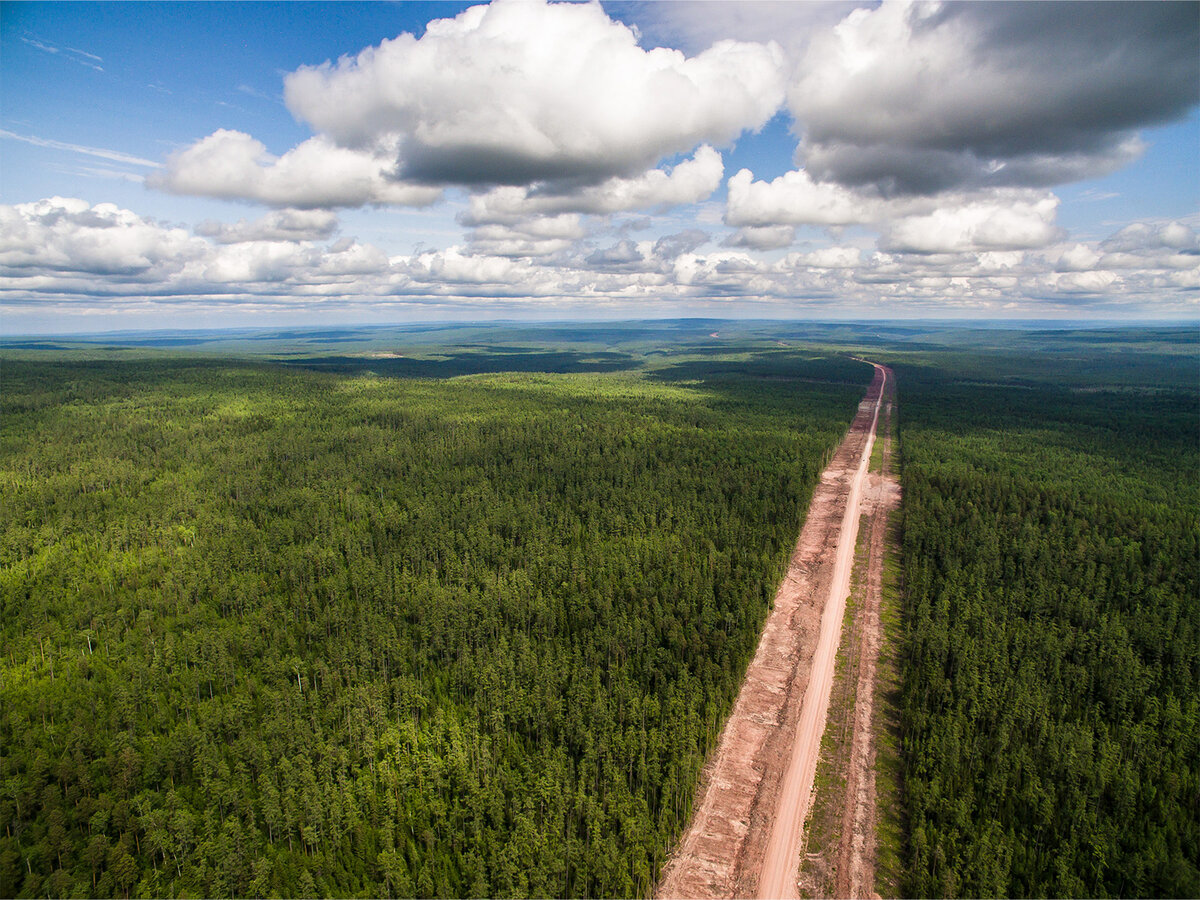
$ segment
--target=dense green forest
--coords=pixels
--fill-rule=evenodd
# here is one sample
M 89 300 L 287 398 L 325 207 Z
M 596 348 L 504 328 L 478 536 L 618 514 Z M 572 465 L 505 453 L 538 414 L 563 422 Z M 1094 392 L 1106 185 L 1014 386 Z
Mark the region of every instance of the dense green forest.
M 866 365 L 793 345 L 815 339 L 892 364 L 898 376 L 903 474 L 903 761 L 908 893 L 918 896 L 1200 896 L 1200 336 L 1192 329 L 1033 332 L 704 322 L 508 329 L 411 329 L 398 353 L 394 330 L 159 336 L 127 341 L 8 342 L 0 369 L 0 894 L 20 896 L 329 895 L 644 895 L 687 816 L 699 769 L 735 693 L 814 482 L 871 376 Z
M 898 358 L 903 451 L 903 554 L 907 626 L 903 707 L 910 856 L 908 891 L 914 896 L 1200 896 L 1200 395 L 1194 332 L 1167 335 L 1192 344 L 1181 353 L 1131 347 L 1129 334 L 1047 335 L 1029 355 L 969 354 Z
M 843 432 L 872 372 L 860 362 L 775 351 L 772 365 L 709 370 L 694 360 L 644 373 L 500 374 L 438 380 L 376 377 L 377 359 L 329 371 L 212 359 L 39 361 L 32 347 L 4 361 L 0 455 L 0 819 L 0 894 L 21 896 L 328 895 L 644 895 L 687 815 L 700 766 L 738 686 L 818 473 Z M 577 356 L 555 367 L 565 372 L 612 362 Z

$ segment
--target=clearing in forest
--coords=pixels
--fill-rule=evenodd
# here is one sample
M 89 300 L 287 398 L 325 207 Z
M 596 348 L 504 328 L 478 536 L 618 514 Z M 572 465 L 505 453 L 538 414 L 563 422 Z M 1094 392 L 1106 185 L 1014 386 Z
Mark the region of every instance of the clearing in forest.
M 878 435 L 862 499 L 862 519 L 852 581 L 810 811 L 804 827 L 804 843 L 798 887 L 802 897 L 866 898 L 897 895 L 895 841 L 897 807 L 894 732 L 896 715 L 895 660 L 884 654 L 888 617 L 896 612 L 885 607 L 887 585 L 896 579 L 885 577 L 885 557 L 896 554 L 892 512 L 899 508 L 900 488 L 893 455 L 893 427 L 894 382 L 889 380 L 877 430 Z
M 758 647 L 716 751 L 705 769 L 692 821 L 660 879 L 658 895 L 666 897 L 795 896 L 802 823 L 807 811 L 828 699 L 858 525 L 860 499 L 884 391 L 893 376 L 878 365 L 876 375 L 846 437 L 823 474 Z

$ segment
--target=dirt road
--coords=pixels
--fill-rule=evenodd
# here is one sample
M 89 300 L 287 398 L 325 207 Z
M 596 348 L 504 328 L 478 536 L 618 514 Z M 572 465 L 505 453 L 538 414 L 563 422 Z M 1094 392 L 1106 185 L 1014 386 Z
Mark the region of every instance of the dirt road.
M 881 617 L 884 560 L 890 514 L 900 506 L 900 486 L 892 461 L 892 410 L 895 384 L 883 394 L 883 448 L 879 472 L 869 472 L 863 503 L 863 524 L 868 529 L 862 580 L 859 585 L 857 617 L 852 630 L 859 642 L 853 653 L 857 672 L 852 714 L 853 719 L 845 793 L 840 800 L 842 811 L 842 829 L 834 867 L 836 874 L 836 897 L 869 898 L 875 895 L 875 874 L 877 857 L 876 742 L 875 699 L 877 673 L 884 634 Z
M 860 498 L 889 371 L 876 365 L 876 375 L 846 437 L 823 474 L 814 495 L 795 550 L 742 687 L 717 748 L 704 773 L 692 822 L 665 869 L 656 894 L 660 897 L 795 897 L 802 824 L 807 810 L 825 718 L 858 527 Z
M 894 737 L 895 657 L 884 658 L 884 559 L 893 550 L 889 542 L 889 523 L 900 502 L 900 486 L 894 470 L 892 447 L 894 386 L 889 379 L 877 425 L 876 451 L 863 488 L 859 537 L 827 716 L 815 778 L 821 786 L 814 791 L 805 823 L 798 885 L 802 897 L 872 898 L 878 889 L 885 896 L 896 895 L 894 839 L 898 821 L 880 805 L 896 803 L 893 762 L 895 747 L 891 740 L 883 750 L 888 760 L 879 762 L 879 739 L 884 728 Z M 877 766 L 888 767 L 882 783 L 877 783 Z

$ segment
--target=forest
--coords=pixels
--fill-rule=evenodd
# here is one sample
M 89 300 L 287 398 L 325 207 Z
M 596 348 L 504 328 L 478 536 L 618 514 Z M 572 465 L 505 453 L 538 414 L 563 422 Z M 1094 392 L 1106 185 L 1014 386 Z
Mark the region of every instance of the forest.
M 907 890 L 911 896 L 1200 896 L 1200 410 L 1194 333 L 1180 355 L 1138 351 L 1123 335 L 1092 335 L 1086 347 L 1060 334 L 1045 336 L 1036 354 L 911 355 L 897 361 L 903 445 L 903 571 L 906 627 L 902 718 L 909 848 Z M 1044 357 L 1047 346 L 1059 346 L 1062 356 Z
M 38 359 L 32 349 L 4 360 L 0 462 L 0 786 L 0 894 L 8 896 L 646 896 L 666 850 L 687 819 L 698 773 L 737 689 L 819 472 L 847 426 L 872 370 L 842 357 L 774 351 L 774 365 L 709 371 L 693 362 L 646 373 L 611 371 L 606 359 L 555 356 L 558 374 L 506 373 L 435 379 L 381 377 L 370 364 L 287 365 L 156 352 L 123 362 L 110 350 Z M 475 349 L 468 371 L 503 369 Z
M 816 479 L 851 418 L 872 371 L 849 354 L 889 363 L 897 374 L 903 497 L 900 526 L 900 748 L 903 891 L 912 896 L 1200 896 L 1200 334 L 1191 328 L 1056 330 L 682 320 L 668 323 L 174 334 L 0 343 L 0 896 L 646 896 L 688 816 L 700 769 L 735 696 Z

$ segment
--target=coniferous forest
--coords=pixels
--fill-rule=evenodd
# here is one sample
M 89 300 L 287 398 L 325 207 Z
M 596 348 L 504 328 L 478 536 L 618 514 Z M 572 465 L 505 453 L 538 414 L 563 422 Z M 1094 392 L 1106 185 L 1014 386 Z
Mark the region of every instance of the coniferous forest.
M 0 364 L 0 894 L 15 896 L 645 896 L 688 817 L 701 766 L 733 701 L 820 470 L 847 427 L 872 371 L 849 353 L 891 364 L 897 376 L 903 500 L 899 527 L 903 598 L 900 716 L 903 889 L 912 896 L 1200 896 L 1200 338 L 1190 329 L 1034 333 L 902 326 L 719 325 L 684 326 L 510 329 L 507 345 L 482 343 L 474 332 L 411 334 L 402 354 L 373 332 L 292 333 L 235 340 L 170 337 L 122 351 L 107 345 L 11 344 Z
M 284 369 L 272 364 L 169 360 L 133 362 L 4 362 L 0 573 L 2 642 L 0 894 L 26 896 L 645 896 L 672 838 L 686 821 L 699 770 L 732 701 L 823 462 L 840 439 L 871 373 L 861 362 L 799 359 L 806 381 L 736 375 L 682 385 L 623 374 L 495 375 L 434 381 Z
M 1138 371 L 1136 354 L 1091 351 L 1087 371 L 1071 360 L 1051 362 L 1035 378 L 999 357 L 937 367 L 900 364 L 903 471 L 903 554 L 907 636 L 902 707 L 909 833 L 909 891 L 912 896 L 1200 896 L 1200 413 L 1194 353 L 1177 381 L 1170 370 Z

